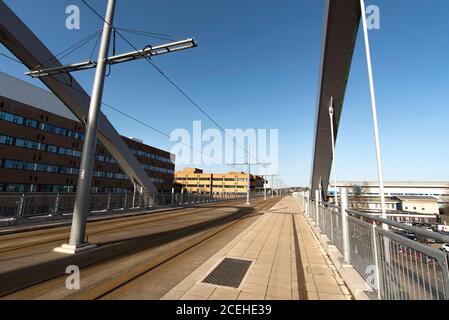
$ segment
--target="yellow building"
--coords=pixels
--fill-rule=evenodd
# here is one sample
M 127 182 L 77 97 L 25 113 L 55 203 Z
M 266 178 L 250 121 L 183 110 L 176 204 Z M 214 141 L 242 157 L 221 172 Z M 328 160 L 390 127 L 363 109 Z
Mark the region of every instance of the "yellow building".
M 204 173 L 203 170 L 196 168 L 188 168 L 175 173 L 175 189 L 182 190 L 192 193 L 246 193 L 248 188 L 248 174 L 243 172 L 231 172 L 224 174 L 220 174 Z M 264 187 L 264 178 L 256 175 L 251 175 L 251 191 L 261 191 Z

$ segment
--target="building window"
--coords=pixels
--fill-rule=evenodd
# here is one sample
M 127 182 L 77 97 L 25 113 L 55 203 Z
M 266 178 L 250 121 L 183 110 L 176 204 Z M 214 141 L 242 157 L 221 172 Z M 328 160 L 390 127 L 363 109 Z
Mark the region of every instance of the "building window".
M 36 128 L 34 129 L 38 128 L 38 122 L 34 120 L 28 119 L 25 120 L 25 125 L 32 128 Z
M 11 145 L 13 145 L 13 137 L 2 135 L 0 135 L 0 144 Z
M 47 152 L 54 153 L 58 153 L 58 147 L 53 145 L 47 145 Z

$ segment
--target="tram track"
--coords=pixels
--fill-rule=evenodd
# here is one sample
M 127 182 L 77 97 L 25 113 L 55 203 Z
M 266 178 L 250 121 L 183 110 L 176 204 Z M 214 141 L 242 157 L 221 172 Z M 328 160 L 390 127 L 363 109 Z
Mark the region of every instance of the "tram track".
M 87 229 L 87 236 L 97 235 L 113 231 L 146 223 L 161 221 L 172 218 L 174 216 L 183 216 L 203 212 L 209 210 L 214 207 L 220 207 L 224 203 L 211 203 L 206 207 L 190 207 L 159 212 L 153 214 L 149 213 L 131 217 L 118 217 L 113 219 L 109 219 L 89 222 Z M 55 228 L 33 231 L 26 234 L 21 233 L 16 235 L 10 235 L 0 236 L 0 254 L 17 250 L 30 248 L 36 246 L 60 241 L 64 241 L 68 239 L 70 230 L 70 226 L 64 226 Z M 229 205 L 241 203 L 241 199 L 236 201 L 228 202 L 225 204 Z M 15 244 L 16 241 L 22 241 L 28 239 L 32 239 L 31 241 L 21 244 Z M 43 239 L 39 237 L 50 237 L 50 239 Z M 186 212 L 181 212 L 181 210 L 190 210 Z
M 178 217 L 193 215 L 207 211 L 230 207 L 237 204 L 241 206 L 237 213 L 225 214 L 218 218 L 197 223 L 191 219 L 173 231 L 161 232 L 152 238 L 131 239 L 128 243 L 118 244 L 114 254 L 100 258 L 94 258 L 91 263 L 80 264 L 82 275 L 86 285 L 82 290 L 75 292 L 67 292 L 65 285 L 66 275 L 56 274 L 52 277 L 48 276 L 28 286 L 19 287 L 6 293 L 5 299 L 14 299 L 98 299 L 112 293 L 118 288 L 133 281 L 154 268 L 159 267 L 176 256 L 186 252 L 211 238 L 224 232 L 241 221 L 242 219 L 256 215 L 273 206 L 280 199 L 271 199 L 267 201 L 255 200 L 255 208 L 246 208 L 240 203 L 228 202 L 226 207 L 217 205 L 181 213 Z M 103 273 L 112 273 L 99 280 L 93 281 L 96 275 Z M 159 219 L 154 219 L 146 223 L 165 220 L 176 217 L 170 215 Z M 140 219 L 131 223 L 127 227 L 132 227 L 143 223 Z M 119 272 L 115 269 L 119 266 L 124 266 Z M 110 228 L 101 232 L 111 232 Z M 118 225 L 114 229 L 124 228 Z M 107 252 L 107 247 L 102 251 Z

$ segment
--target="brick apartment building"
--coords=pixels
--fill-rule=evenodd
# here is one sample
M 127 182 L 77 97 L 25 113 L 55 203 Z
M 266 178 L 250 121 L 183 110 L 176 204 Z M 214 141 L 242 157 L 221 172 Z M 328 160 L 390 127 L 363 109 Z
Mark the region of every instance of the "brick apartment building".
M 52 93 L 0 72 L 0 192 L 75 192 L 76 188 L 82 152 L 85 128 L 60 100 L 55 97 Z M 173 185 L 175 165 L 172 161 L 173 155 L 168 152 L 146 145 L 135 139 L 123 137 L 125 142 L 142 165 L 157 189 L 166 192 L 170 191 Z M 102 145 L 98 142 L 92 185 L 92 192 L 121 192 L 133 190 L 133 185 L 114 159 Z

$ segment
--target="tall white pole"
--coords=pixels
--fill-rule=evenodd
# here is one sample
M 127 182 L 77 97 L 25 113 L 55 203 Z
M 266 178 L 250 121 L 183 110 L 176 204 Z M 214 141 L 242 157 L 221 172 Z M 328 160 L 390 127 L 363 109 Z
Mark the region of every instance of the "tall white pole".
M 378 123 L 378 118 L 374 84 L 372 66 L 370 49 L 368 32 L 367 25 L 365 4 L 365 0 L 360 0 L 361 8 L 362 12 L 361 17 L 362 15 L 363 28 L 365 44 L 369 83 L 370 87 L 371 100 L 373 119 L 374 130 L 376 150 L 377 163 L 378 173 L 379 187 L 381 203 L 382 217 L 387 219 L 386 210 L 385 196 L 384 189 L 383 172 L 381 152 Z M 384 229 L 388 229 L 388 225 L 383 224 Z
M 337 207 L 339 203 L 338 200 L 338 192 L 337 183 L 336 162 L 335 145 L 334 124 L 334 114 L 333 101 L 333 97 L 331 97 L 331 99 L 329 111 L 331 128 L 331 137 L 332 145 L 333 161 L 334 181 L 335 203 Z
M 105 61 L 108 55 L 116 1 L 114 0 L 109 0 L 107 9 L 98 59 L 95 78 L 90 105 L 85 138 L 78 182 L 73 219 L 69 244 L 75 253 L 77 249 L 86 245 L 85 234 L 87 219 L 91 202 L 91 185 L 97 139 L 99 117 L 101 106 L 106 70 L 106 65 Z

